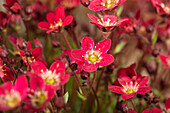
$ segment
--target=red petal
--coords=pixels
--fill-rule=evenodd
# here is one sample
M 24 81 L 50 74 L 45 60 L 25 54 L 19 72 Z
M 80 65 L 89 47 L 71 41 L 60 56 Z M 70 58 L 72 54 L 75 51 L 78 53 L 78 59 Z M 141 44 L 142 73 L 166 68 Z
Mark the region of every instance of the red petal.
M 145 86 L 141 87 L 139 85 L 138 91 L 135 93 L 140 94 L 142 94 L 150 91 L 151 90 L 153 89 L 149 86 Z
M 5 91 L 10 91 L 11 90 L 13 85 L 12 84 L 11 82 L 5 82 L 4 84 L 0 85 L 0 95 L 6 94 L 5 93 Z
M 55 11 L 55 20 L 58 21 L 59 21 L 60 18 L 63 20 L 65 16 L 65 12 L 63 7 L 62 6 L 58 6 Z
M 47 101 L 51 100 L 54 96 L 55 92 L 54 87 L 51 85 L 46 85 L 46 89 L 45 89 L 48 93 L 48 97 Z
M 95 49 L 97 51 L 101 51 L 99 52 L 106 53 L 110 48 L 111 44 L 111 40 L 109 39 L 104 39 L 104 40 L 97 43 Z
M 84 57 L 83 56 L 85 53 L 80 49 L 74 49 L 76 50 L 72 50 L 71 54 L 73 58 L 75 58 L 77 60 L 84 61 Z
M 149 77 L 147 76 L 145 76 L 140 83 L 138 81 L 135 81 L 139 83 L 138 84 L 141 86 L 145 86 L 143 85 L 147 84 Z
M 31 50 L 31 42 L 29 40 L 28 42 L 27 45 L 28 43 L 27 50 Z
M 100 19 L 95 16 L 92 14 L 88 14 L 88 17 L 93 21 L 95 22 L 93 23 L 99 23 Z
M 130 94 L 125 94 L 125 93 L 121 95 L 122 99 L 128 99 L 133 97 L 134 95 L 134 93 Z
M 81 39 L 81 46 L 83 51 L 93 50 L 94 48 L 94 44 L 93 40 L 89 37 L 85 37 Z
M 61 61 L 57 61 L 55 62 L 51 65 L 50 69 L 52 72 L 55 71 L 57 75 L 59 73 L 62 75 L 65 71 L 65 64 Z
M 105 54 L 101 56 L 102 58 L 102 59 L 99 63 L 100 66 L 105 66 L 110 64 L 114 61 L 114 57 L 112 55 L 108 54 Z
M 61 76 L 60 79 L 61 80 L 60 85 L 63 85 L 67 83 L 69 79 L 70 75 L 71 74 L 67 73 L 66 74 Z
M 47 22 L 39 22 L 38 25 L 39 28 L 45 30 L 49 30 L 50 24 Z
M 55 20 L 55 16 L 54 13 L 51 12 L 47 14 L 46 17 L 48 22 L 53 24 Z
M 43 72 L 45 72 L 47 68 L 46 67 L 41 61 L 38 61 L 31 63 L 30 66 L 33 71 L 38 74 L 41 74 L 43 70 Z
M 38 48 L 35 48 L 31 51 L 32 55 L 35 59 L 36 60 L 40 58 L 42 54 L 42 49 L 40 47 L 36 47 Z
M 122 87 L 118 86 L 116 86 L 110 85 L 112 86 L 108 86 L 108 89 L 113 92 L 120 94 L 123 94 Z
M 93 0 L 90 2 L 90 6 L 89 4 L 88 8 L 94 11 L 100 11 L 105 7 L 101 6 L 101 0 Z
M 35 91 L 37 89 L 41 89 L 45 88 L 45 83 L 43 79 L 39 76 L 33 75 L 35 76 L 31 76 L 30 81 L 30 88 L 34 90 Z
M 170 108 L 170 98 L 168 98 L 165 102 L 165 106 L 166 110 Z
M 98 66 L 98 64 L 90 64 L 87 62 L 85 62 L 83 66 L 83 70 L 88 72 L 92 72 L 97 70 Z
M 15 89 L 20 92 L 22 98 L 23 96 L 23 99 L 26 95 L 28 87 L 28 83 L 27 78 L 23 75 L 22 75 L 18 77 L 15 83 Z
M 2 80 L 3 78 L 3 81 L 6 80 L 5 83 L 8 79 L 8 81 L 13 81 L 14 80 L 14 76 L 13 73 L 8 67 L 4 66 L 3 65 L 3 70 L 7 70 L 3 73 L 7 75 L 3 76 Z
M 129 84 L 132 80 L 127 76 L 120 76 L 118 79 L 119 83 L 122 85 L 126 86 L 126 82 L 127 83 Z
M 66 16 L 63 20 L 63 26 L 67 26 L 68 25 L 72 22 L 73 18 L 72 16 Z

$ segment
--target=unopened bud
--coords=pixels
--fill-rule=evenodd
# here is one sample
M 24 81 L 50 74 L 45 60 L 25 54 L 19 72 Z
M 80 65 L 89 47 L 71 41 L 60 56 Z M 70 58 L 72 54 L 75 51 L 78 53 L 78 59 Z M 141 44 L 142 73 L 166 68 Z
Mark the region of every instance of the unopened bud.
M 18 38 L 17 41 L 17 45 L 19 49 L 24 50 L 26 49 L 28 44 L 27 43 L 24 39 L 20 38 Z
M 73 71 L 77 70 L 78 64 L 76 63 L 72 63 L 70 66 L 71 70 Z
M 152 54 L 155 58 L 156 57 L 160 54 L 160 50 L 156 49 L 155 48 L 152 52 Z
M 59 109 L 64 107 L 65 103 L 64 102 L 64 98 L 63 97 L 59 97 L 55 99 L 55 104 L 58 109 L 59 107 Z
M 53 47 L 58 48 L 62 47 L 61 46 L 60 42 L 53 40 L 52 39 L 52 43 Z
M 89 79 L 90 73 L 83 70 L 81 73 L 81 77 L 83 80 L 87 80 L 88 77 Z
M 81 84 L 85 87 L 87 87 L 89 85 L 88 82 L 84 82 Z

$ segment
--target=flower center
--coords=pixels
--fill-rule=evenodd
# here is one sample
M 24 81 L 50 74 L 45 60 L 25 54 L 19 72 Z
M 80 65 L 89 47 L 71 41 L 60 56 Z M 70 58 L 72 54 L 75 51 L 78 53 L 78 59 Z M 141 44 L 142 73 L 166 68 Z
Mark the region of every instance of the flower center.
M 52 25 L 51 23 L 49 28 L 52 29 L 56 28 L 61 27 L 63 23 L 62 24 L 62 19 L 60 18 L 58 22 L 54 22 Z
M 99 63 L 102 58 L 100 55 L 103 53 L 97 51 L 91 50 L 92 51 L 87 51 L 84 57 L 85 57 L 85 58 L 88 62 L 88 63 L 92 64 L 96 64 L 98 61 Z
M 55 84 L 59 85 L 60 81 L 60 73 L 56 74 L 55 72 L 57 71 L 52 72 L 51 70 L 47 70 L 44 72 L 43 73 L 43 69 L 42 72 L 41 77 L 45 80 L 46 84 Z
M 107 21 L 104 21 L 102 17 L 100 22 L 100 19 L 96 20 L 98 21 L 98 25 L 99 24 L 106 27 L 108 26 L 112 26 L 116 23 L 111 23 L 111 21 L 108 17 Z
M 42 90 L 38 91 L 35 91 L 33 95 L 29 94 L 28 95 L 31 99 L 31 101 L 34 107 L 39 107 L 43 106 L 43 103 L 44 105 L 46 98 L 47 100 L 48 93 L 45 91 L 40 91 Z
M 126 86 L 122 85 L 123 89 L 124 87 L 123 92 L 125 92 L 127 94 L 131 94 L 137 92 L 139 85 L 137 82 L 134 84 L 133 84 L 132 80 L 129 85 L 126 81 Z
M 17 104 L 18 106 L 21 100 L 20 93 L 18 91 L 14 91 L 13 88 L 10 92 L 6 92 L 6 94 L 2 95 L 0 95 L 0 100 L 1 104 L 3 104 L 4 105 L 12 108 L 17 106 Z
M 33 57 L 28 57 L 24 56 L 22 57 L 24 61 L 24 62 L 29 63 L 27 64 L 34 62 L 35 62 L 35 58 Z
M 168 59 L 170 58 L 166 59 L 168 67 L 169 65 L 170 67 L 170 59 Z
M 119 0 L 103 0 L 105 1 L 101 2 L 101 5 L 108 8 L 112 7 L 113 5 L 119 2 Z

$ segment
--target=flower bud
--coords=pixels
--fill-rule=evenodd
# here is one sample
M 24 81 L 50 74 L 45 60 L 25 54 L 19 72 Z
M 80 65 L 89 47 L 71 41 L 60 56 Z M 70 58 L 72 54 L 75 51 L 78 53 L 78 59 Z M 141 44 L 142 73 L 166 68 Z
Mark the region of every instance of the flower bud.
M 152 54 L 155 58 L 156 57 L 160 54 L 160 50 L 156 49 L 155 48 L 152 52 Z
M 90 77 L 90 73 L 83 70 L 81 73 L 81 78 L 84 80 L 88 80 L 86 79 Z
M 24 39 L 20 38 L 18 38 L 17 41 L 17 47 L 22 50 L 25 50 L 26 49 L 28 44 L 27 43 Z
M 80 0 L 82 5 L 86 7 L 88 7 L 90 4 L 90 0 Z
M 154 103 L 155 104 L 160 102 L 160 101 L 159 97 L 154 97 L 152 101 L 152 103 Z
M 77 70 L 78 64 L 76 63 L 72 63 L 70 66 L 71 70 L 73 71 Z
M 1 58 L 5 58 L 9 55 L 8 51 L 4 48 L 0 47 L 0 56 Z
M 34 39 L 33 42 L 34 46 L 37 47 L 43 48 L 44 46 L 42 41 L 38 39 Z
M 58 109 L 60 109 L 64 107 L 65 103 L 64 102 L 64 98 L 63 97 L 59 97 L 55 99 L 55 104 Z
M 58 48 L 62 47 L 61 46 L 60 42 L 58 41 L 52 40 L 52 43 L 53 47 Z
M 84 82 L 81 84 L 85 87 L 87 87 L 89 85 L 87 81 L 85 82 Z

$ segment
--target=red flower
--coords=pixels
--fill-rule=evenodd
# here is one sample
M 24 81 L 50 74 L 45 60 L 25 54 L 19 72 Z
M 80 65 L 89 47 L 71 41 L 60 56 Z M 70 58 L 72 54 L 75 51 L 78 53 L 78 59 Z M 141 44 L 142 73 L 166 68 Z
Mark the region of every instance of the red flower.
M 40 76 L 34 75 L 35 76 L 31 76 L 30 81 L 30 89 L 26 99 L 25 100 L 26 103 L 22 110 L 23 112 L 32 113 L 39 111 L 41 111 L 45 108 L 48 103 L 53 97 L 55 93 L 55 91 L 53 87 L 49 85 L 46 85 L 45 82 Z
M 7 82 L 0 86 L 0 111 L 4 111 L 11 110 L 17 107 L 18 106 L 20 106 L 23 100 L 26 96 L 27 92 L 28 84 L 27 80 L 25 76 L 22 75 L 18 77 L 16 81 L 14 87 L 11 82 Z
M 56 0 L 56 3 L 63 6 L 64 8 L 71 9 L 80 5 L 80 0 Z
M 43 22 L 39 22 L 38 26 L 39 28 L 47 31 L 47 33 L 49 33 L 53 31 L 58 31 L 60 27 L 63 27 L 68 25 L 72 22 L 73 18 L 72 16 L 66 16 L 65 18 L 65 14 L 64 9 L 62 6 L 58 6 L 55 11 L 55 13 L 51 13 L 53 12 L 48 13 L 46 17 L 48 22 L 44 22 L 43 20 Z
M 96 26 L 104 31 L 110 31 L 121 23 L 127 19 L 123 19 L 119 21 L 117 21 L 117 17 L 113 15 L 102 15 L 104 16 L 100 19 L 95 16 L 91 14 L 88 14 L 89 18 L 94 22 L 89 22 L 91 23 L 96 25 Z
M 167 112 L 169 113 L 170 109 L 170 98 L 168 98 L 165 102 L 165 107 Z
M 5 28 L 6 28 L 8 21 L 9 17 L 8 14 L 4 13 L 5 12 L 0 12 L 0 19 L 1 17 L 0 22 L 0 30 L 4 29 Z
M 0 59 L 0 77 L 2 78 L 3 82 L 12 81 L 14 80 L 14 76 L 11 70 L 7 67 L 3 65 L 3 62 L 1 58 Z
M 127 0 L 93 0 L 89 3 L 91 4 L 87 7 L 90 9 L 94 11 L 109 10 L 114 8 L 126 1 Z
M 27 65 L 34 62 L 40 58 L 42 54 L 42 49 L 40 47 L 34 48 L 35 49 L 31 50 L 31 44 L 28 40 L 27 53 L 28 54 L 29 53 L 28 57 L 23 50 L 22 52 L 20 49 L 20 54 L 21 58 L 26 65 Z
M 19 12 L 21 9 L 20 4 L 18 0 L 6 0 L 6 3 L 8 4 L 3 4 L 3 5 L 7 10 L 12 12 L 13 13 L 19 13 Z
M 170 15 L 170 7 L 166 6 L 165 5 L 164 3 L 159 0 L 151 0 L 151 1 L 153 5 L 156 9 L 157 12 L 161 15 Z
M 114 57 L 112 55 L 108 54 L 105 53 L 110 49 L 111 44 L 111 40 L 109 39 L 105 39 L 96 44 L 95 49 L 94 48 L 94 43 L 92 39 L 88 37 L 84 37 L 81 41 L 81 45 L 82 49 L 83 50 L 79 49 L 72 50 L 72 57 L 76 59 L 77 60 L 83 61 L 84 62 L 83 66 L 83 70 L 87 71 L 88 72 L 96 71 L 99 65 L 100 66 L 105 66 L 110 64 L 114 61 Z
M 147 92 L 151 90 L 152 89 L 151 87 L 147 85 L 148 79 L 148 77 L 144 77 L 143 79 L 139 78 L 138 79 L 134 81 L 130 78 L 127 76 L 120 76 L 118 79 L 118 81 L 121 86 L 114 85 L 108 86 L 109 90 L 112 90 L 110 91 L 117 93 L 122 95 L 120 96 L 124 99 L 128 99 L 131 98 L 136 94 L 142 94 Z
M 164 113 L 164 111 L 160 109 L 156 108 L 154 108 L 148 109 L 150 108 L 146 109 L 141 113 Z
M 65 66 L 63 62 L 59 61 L 54 62 L 51 66 L 49 70 L 48 70 L 44 64 L 45 63 L 39 62 L 41 61 L 37 61 L 31 64 L 31 66 L 32 70 L 44 79 L 47 85 L 48 84 L 53 86 L 57 89 L 56 90 L 60 88 L 60 85 L 63 85 L 68 82 L 69 78 L 70 75 L 67 73 L 64 74 L 65 70 Z
M 166 68 L 170 69 L 170 57 L 166 56 L 162 54 L 160 54 L 159 57 L 161 61 L 165 66 L 165 68 Z
M 71 60 L 71 64 L 74 63 L 75 63 L 79 66 L 78 67 L 76 71 L 75 70 L 76 74 L 80 74 L 80 73 L 82 70 L 82 68 L 79 68 L 83 66 L 83 62 L 78 60 L 74 59 L 71 54 L 71 50 L 64 50 L 63 53 L 68 55 L 69 56 Z

